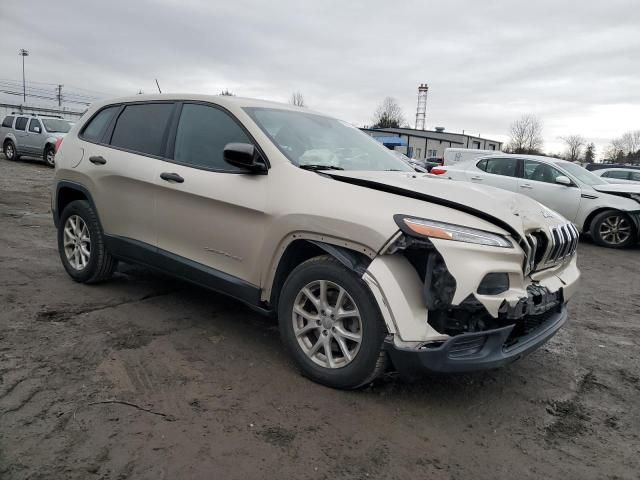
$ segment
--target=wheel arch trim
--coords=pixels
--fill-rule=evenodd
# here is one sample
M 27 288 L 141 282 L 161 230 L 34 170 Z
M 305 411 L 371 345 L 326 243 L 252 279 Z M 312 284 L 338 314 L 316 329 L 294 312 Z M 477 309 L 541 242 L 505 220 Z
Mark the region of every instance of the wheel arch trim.
M 102 224 L 100 220 L 100 216 L 92 196 L 87 188 L 83 185 L 72 181 L 63 180 L 58 182 L 57 183 L 55 189 L 55 197 L 52 203 L 52 213 L 54 221 L 54 226 L 58 227 L 60 221 L 61 209 L 59 208 L 60 200 L 60 191 L 63 189 L 67 189 L 74 190 L 80 193 L 82 193 L 89 203 L 94 211 L 98 220 L 100 226 L 102 229 Z
M 374 250 L 364 245 L 341 238 L 309 232 L 296 231 L 289 234 L 280 242 L 270 266 L 263 278 L 262 300 L 273 303 L 278 295 L 275 287 L 279 280 L 283 280 L 279 276 L 282 263 L 287 257 L 287 251 L 295 242 L 303 242 L 320 252 L 325 252 L 338 260 L 341 264 L 362 276 L 369 264 L 377 254 Z

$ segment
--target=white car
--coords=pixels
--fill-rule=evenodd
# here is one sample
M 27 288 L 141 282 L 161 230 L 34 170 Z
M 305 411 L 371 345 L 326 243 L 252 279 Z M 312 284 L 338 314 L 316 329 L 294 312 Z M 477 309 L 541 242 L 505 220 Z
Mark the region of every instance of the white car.
M 626 247 L 638 241 L 638 233 L 640 229 L 640 185 L 626 184 L 613 184 L 578 165 L 567 161 L 541 156 L 502 154 L 480 155 L 474 159 L 451 166 L 445 166 L 432 169 L 431 173 L 450 179 L 492 186 L 527 195 L 560 214 L 575 224 L 581 233 L 589 233 L 598 245 L 614 248 Z
M 595 175 L 605 178 L 607 182 L 616 184 L 619 183 L 629 183 L 640 184 L 640 169 L 624 168 L 606 168 L 593 171 Z

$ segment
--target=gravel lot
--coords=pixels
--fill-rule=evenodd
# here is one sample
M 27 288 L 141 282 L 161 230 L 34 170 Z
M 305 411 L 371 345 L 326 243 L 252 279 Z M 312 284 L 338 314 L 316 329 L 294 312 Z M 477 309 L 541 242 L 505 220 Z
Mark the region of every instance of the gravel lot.
M 452 377 L 429 377 L 408 385 L 391 375 L 363 391 L 339 392 L 315 384 L 297 375 L 281 349 L 275 323 L 222 296 L 137 268 L 124 266 L 114 280 L 96 287 L 73 283 L 60 265 L 48 199 L 53 171 L 35 161 L 9 162 L 0 156 L 0 479 L 252 479 L 256 478 L 341 479 L 381 478 L 476 479 L 494 478 L 625 479 L 640 477 L 640 249 L 613 252 L 583 241 L 578 249 L 583 276 L 581 292 L 571 305 L 569 324 L 544 348 L 503 370 Z

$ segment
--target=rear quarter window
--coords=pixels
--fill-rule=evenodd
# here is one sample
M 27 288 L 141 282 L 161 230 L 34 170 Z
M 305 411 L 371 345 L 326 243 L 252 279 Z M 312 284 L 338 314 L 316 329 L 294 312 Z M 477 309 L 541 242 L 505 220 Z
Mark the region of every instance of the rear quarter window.
M 79 138 L 93 142 L 100 142 L 107 127 L 110 123 L 113 117 L 117 112 L 120 107 L 118 106 L 114 106 L 105 108 L 92 117 L 82 131 Z
M 14 118 L 13 116 L 8 116 L 3 120 L 2 127 L 8 127 L 8 128 L 12 127 Z

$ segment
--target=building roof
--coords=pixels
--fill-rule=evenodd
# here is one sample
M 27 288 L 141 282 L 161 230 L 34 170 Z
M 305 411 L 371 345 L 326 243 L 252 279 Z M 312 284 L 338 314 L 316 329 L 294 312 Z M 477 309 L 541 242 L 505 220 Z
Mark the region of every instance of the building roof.
M 408 135 L 437 140 L 442 140 L 454 143 L 462 144 L 466 144 L 466 139 L 474 139 L 494 143 L 501 145 L 503 142 L 482 137 L 460 133 L 442 131 L 430 130 L 420 130 L 409 128 L 366 128 L 362 129 L 369 132 L 394 133 L 402 135 Z M 464 137 L 465 141 L 461 141 Z

